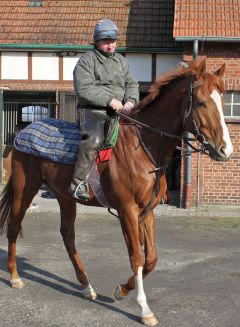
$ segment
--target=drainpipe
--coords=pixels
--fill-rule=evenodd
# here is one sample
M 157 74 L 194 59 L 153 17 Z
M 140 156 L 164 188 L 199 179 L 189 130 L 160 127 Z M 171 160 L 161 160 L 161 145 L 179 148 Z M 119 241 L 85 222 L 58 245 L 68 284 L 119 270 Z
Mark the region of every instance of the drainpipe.
M 191 177 L 192 163 L 192 159 L 191 155 L 190 155 L 186 157 L 186 177 L 185 182 L 186 182 L 185 201 L 185 207 L 187 210 L 190 206 L 191 188 Z M 193 45 L 193 60 L 196 60 L 198 55 L 198 40 L 194 40 Z M 191 147 L 188 145 L 186 145 L 186 151 L 189 152 L 191 151 Z M 192 137 L 191 133 L 187 132 L 186 134 L 187 138 L 191 138 Z
M 0 136 L 0 148 L 1 154 L 3 154 L 3 91 L 4 90 L 0 89 L 0 131 L 1 129 Z M 2 155 L 0 157 L 0 186 L 2 185 L 3 179 L 3 162 Z

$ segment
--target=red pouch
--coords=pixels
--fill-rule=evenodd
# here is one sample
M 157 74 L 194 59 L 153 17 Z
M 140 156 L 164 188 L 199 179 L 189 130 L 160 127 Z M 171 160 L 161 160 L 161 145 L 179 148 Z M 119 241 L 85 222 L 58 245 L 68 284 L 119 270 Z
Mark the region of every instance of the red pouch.
M 96 159 L 96 163 L 102 163 L 110 160 L 111 159 L 112 149 L 113 148 L 106 148 L 108 149 L 104 149 L 97 153 Z

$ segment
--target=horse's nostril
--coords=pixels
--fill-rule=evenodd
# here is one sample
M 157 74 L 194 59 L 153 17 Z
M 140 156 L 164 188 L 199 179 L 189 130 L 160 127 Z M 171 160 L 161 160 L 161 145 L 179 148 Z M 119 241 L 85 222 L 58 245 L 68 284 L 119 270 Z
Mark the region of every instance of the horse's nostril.
M 221 156 L 225 156 L 226 155 L 225 150 L 225 146 L 223 145 L 221 145 L 218 150 L 218 154 Z

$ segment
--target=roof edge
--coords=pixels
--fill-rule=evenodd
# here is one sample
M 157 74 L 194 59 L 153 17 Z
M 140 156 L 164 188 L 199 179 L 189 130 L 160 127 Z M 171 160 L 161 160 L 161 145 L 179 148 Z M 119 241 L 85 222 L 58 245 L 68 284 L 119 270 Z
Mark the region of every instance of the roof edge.
M 86 45 L 88 46 L 75 45 L 53 44 L 1 44 L 0 42 L 0 50 L 36 50 L 47 51 L 51 50 L 58 51 L 85 51 L 92 50 L 94 46 Z M 173 53 L 180 54 L 183 52 L 183 48 L 143 48 L 123 47 L 117 47 L 117 51 L 120 52 L 130 52 L 134 53 L 135 52 L 140 53 L 138 52 L 145 53 Z
M 168 53 L 177 54 L 181 54 L 183 53 L 183 49 L 182 47 L 176 48 L 139 48 L 123 47 L 119 47 L 116 49 L 120 52 L 135 53 Z
M 176 42 L 177 41 L 182 41 L 180 42 L 187 41 L 192 41 L 196 40 L 200 41 L 217 42 L 240 42 L 240 37 L 226 37 L 208 36 L 178 36 L 180 37 L 175 37 Z

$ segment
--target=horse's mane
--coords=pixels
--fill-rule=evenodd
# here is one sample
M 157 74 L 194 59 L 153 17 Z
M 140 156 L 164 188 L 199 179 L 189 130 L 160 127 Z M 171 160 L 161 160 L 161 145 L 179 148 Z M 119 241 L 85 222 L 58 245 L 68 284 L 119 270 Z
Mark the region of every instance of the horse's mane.
M 199 62 L 195 61 L 191 61 L 188 65 L 181 65 L 175 70 L 173 70 L 163 75 L 152 84 L 149 89 L 149 94 L 145 97 L 136 105 L 134 107 L 131 114 L 133 114 L 144 109 L 152 103 L 153 103 L 156 98 L 161 94 L 164 88 L 177 80 L 191 76 L 196 75 L 197 69 Z M 204 73 L 204 80 L 203 91 L 207 91 L 207 90 L 211 92 L 214 88 L 218 89 L 219 91 L 223 93 L 224 89 L 223 81 L 219 79 L 216 75 L 208 73 Z

